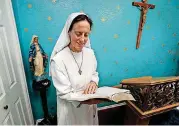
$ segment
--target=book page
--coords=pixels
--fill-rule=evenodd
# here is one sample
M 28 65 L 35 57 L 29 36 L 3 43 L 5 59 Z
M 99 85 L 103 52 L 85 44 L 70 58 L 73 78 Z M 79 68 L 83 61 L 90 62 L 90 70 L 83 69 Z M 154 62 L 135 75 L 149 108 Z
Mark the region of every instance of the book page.
M 114 94 L 111 98 L 112 101 L 117 102 L 130 100 L 131 101 L 136 101 L 133 96 L 129 93 L 121 93 L 117 94 Z
M 70 99 L 67 100 L 83 101 L 96 98 L 100 98 L 112 100 L 111 97 L 116 94 L 125 93 L 129 94 L 130 92 L 130 91 L 125 89 L 121 89 L 110 87 L 104 86 L 106 87 L 101 87 L 97 89 L 95 94 L 83 94 L 83 91 L 78 92 L 74 93 L 73 94 Z
M 71 97 L 69 97 L 71 98 L 67 100 L 78 101 L 85 101 L 91 99 L 98 98 L 102 98 L 107 99 L 108 97 L 104 95 L 99 95 L 95 93 L 96 94 L 83 94 L 84 91 L 80 91 L 80 92 L 73 93 Z
M 105 96 L 110 97 L 115 94 L 124 93 L 130 93 L 130 91 L 126 89 L 122 89 L 110 87 L 104 86 L 105 87 L 101 87 L 97 89 L 96 94 L 98 94 L 100 96 Z

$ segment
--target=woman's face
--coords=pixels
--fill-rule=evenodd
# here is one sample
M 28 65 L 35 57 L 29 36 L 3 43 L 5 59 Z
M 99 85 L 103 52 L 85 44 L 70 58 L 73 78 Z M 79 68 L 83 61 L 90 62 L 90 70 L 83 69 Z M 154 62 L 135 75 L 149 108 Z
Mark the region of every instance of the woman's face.
M 34 43 L 38 43 L 38 37 L 35 37 L 34 39 Z
M 88 21 L 84 20 L 85 21 L 80 21 L 74 24 L 72 29 L 73 30 L 69 31 L 70 42 L 71 40 L 70 44 L 70 48 L 74 51 L 77 52 L 81 52 L 83 47 L 84 47 L 88 40 L 88 38 L 90 31 L 90 23 L 89 25 Z

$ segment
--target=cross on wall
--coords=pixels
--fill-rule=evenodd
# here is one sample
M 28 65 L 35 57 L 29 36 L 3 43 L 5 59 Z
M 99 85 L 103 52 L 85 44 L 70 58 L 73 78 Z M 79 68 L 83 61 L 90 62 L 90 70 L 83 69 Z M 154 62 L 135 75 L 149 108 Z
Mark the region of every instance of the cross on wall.
M 139 8 L 141 12 L 139 25 L 137 38 L 136 47 L 137 50 L 140 46 L 140 41 L 142 33 L 143 28 L 146 21 L 146 16 L 148 9 L 154 9 L 155 7 L 155 5 L 149 4 L 147 4 L 147 0 L 142 0 L 142 2 L 132 2 L 132 5 L 135 6 L 139 7 Z

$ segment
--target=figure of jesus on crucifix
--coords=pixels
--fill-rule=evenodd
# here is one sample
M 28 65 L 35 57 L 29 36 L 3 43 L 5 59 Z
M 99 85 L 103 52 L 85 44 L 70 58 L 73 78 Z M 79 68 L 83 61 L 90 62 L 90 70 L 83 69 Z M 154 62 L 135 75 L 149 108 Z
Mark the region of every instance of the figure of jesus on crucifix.
M 142 33 L 142 30 L 146 21 L 146 16 L 148 9 L 154 9 L 155 7 L 155 5 L 149 4 L 147 4 L 147 0 L 142 0 L 142 2 L 133 2 L 132 5 L 135 6 L 139 7 L 139 8 L 141 12 L 140 21 L 138 31 L 137 40 L 136 45 L 136 49 L 138 49 L 140 45 L 140 41 Z

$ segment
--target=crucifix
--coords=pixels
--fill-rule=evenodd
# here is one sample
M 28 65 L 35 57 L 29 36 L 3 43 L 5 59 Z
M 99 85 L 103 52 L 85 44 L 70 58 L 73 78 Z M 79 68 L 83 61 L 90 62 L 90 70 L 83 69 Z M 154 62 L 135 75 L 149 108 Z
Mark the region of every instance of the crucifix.
M 132 2 L 132 5 L 135 6 L 139 7 L 139 8 L 141 12 L 139 25 L 137 39 L 136 45 L 136 49 L 138 49 L 140 45 L 140 41 L 142 33 L 143 27 L 146 21 L 146 16 L 148 9 L 154 9 L 155 7 L 155 5 L 149 4 L 147 4 L 147 0 L 142 0 L 142 2 Z

